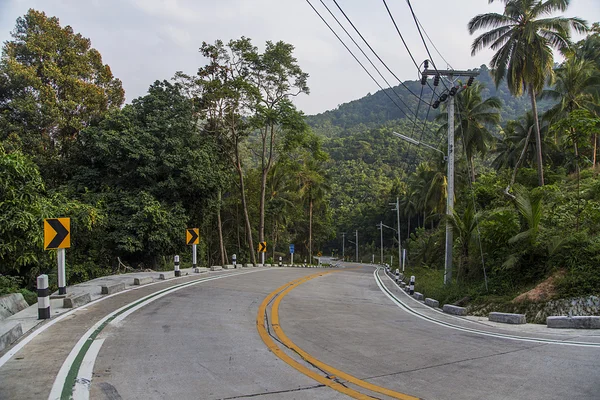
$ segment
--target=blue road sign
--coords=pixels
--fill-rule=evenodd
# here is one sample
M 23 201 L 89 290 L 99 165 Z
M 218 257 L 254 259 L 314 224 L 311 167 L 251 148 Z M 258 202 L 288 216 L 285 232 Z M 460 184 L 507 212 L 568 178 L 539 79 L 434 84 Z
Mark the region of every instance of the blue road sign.
M 294 244 L 290 244 L 289 247 L 290 254 L 294 254 L 295 248 Z

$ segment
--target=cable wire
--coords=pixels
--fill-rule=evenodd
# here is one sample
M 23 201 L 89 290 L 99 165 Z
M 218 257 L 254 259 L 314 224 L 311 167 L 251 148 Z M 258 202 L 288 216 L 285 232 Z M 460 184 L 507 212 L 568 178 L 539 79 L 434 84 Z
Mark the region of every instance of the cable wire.
M 324 2 L 323 0 L 320 0 L 321 3 L 342 29 L 352 41 L 355 45 L 361 52 L 375 70 L 383 80 L 398 98 L 403 105 L 404 105 L 408 111 L 410 108 L 403 100 L 400 96 L 389 83 L 379 70 L 350 34 L 341 23 L 329 8 Z M 387 67 L 380 58 L 381 62 Z
M 432 64 L 436 72 L 439 74 L 439 72 L 433 60 L 433 58 L 422 33 L 418 20 L 415 14 L 412 6 L 410 2 L 410 0 L 406 0 L 407 3 L 409 7 L 413 18 L 417 27 L 417 29 L 424 45 L 427 53 L 429 57 L 429 60 Z M 447 89 L 449 88 L 448 87 L 442 78 L 442 82 L 446 88 Z
M 348 47 L 339 36 L 315 8 L 310 1 L 311 0 L 306 0 L 307 2 L 315 12 L 347 50 L 369 76 L 377 85 L 388 97 L 398 108 L 406 117 L 408 117 L 406 113 L 381 85 L 379 83 L 366 68 L 361 62 Z
M 415 97 L 418 97 L 421 102 L 423 100 L 415 94 L 403 81 L 399 79 L 396 75 L 386 64 L 363 36 L 344 11 L 338 3 L 337 0 L 333 0 L 335 4 L 348 22 L 371 51 L 376 57 L 383 65 L 388 71 L 407 91 Z M 409 49 L 409 54 L 412 60 L 416 63 Z M 401 37 L 405 45 L 408 51 L 408 48 L 401 35 Z M 419 66 L 417 66 L 417 70 L 419 70 Z

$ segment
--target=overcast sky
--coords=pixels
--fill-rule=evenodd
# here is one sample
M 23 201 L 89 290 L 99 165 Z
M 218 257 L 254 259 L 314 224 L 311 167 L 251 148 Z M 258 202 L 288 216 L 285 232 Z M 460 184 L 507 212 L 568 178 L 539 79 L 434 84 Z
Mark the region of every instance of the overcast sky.
M 114 75 L 123 81 L 127 101 L 145 94 L 149 85 L 157 79 L 169 79 L 179 70 L 192 74 L 205 62 L 197 51 L 203 41 L 212 42 L 217 39 L 227 40 L 247 36 L 262 49 L 265 40 L 290 42 L 295 46 L 295 54 L 302 69 L 309 74 L 310 95 L 296 99 L 297 106 L 308 114 L 319 113 L 378 90 L 376 86 L 304 0 L 0 0 L 0 42 L 9 40 L 17 18 L 33 8 L 59 18 L 62 25 L 71 25 L 75 31 L 91 39 L 93 47 L 101 52 L 104 62 L 110 65 Z M 412 0 L 414 11 L 440 52 L 455 69 L 467 69 L 488 63 L 492 53 L 486 50 L 473 58 L 470 54 L 470 45 L 473 39 L 467 32 L 467 23 L 475 14 L 502 11 L 502 1 L 488 4 L 488 0 Z M 417 72 L 392 24 L 382 0 L 338 0 L 339 4 L 386 63 L 402 79 L 417 79 Z M 415 58 L 420 63 L 427 57 L 405 0 L 387 0 L 388 4 Z M 585 18 L 590 23 L 600 20 L 600 0 L 573 0 L 565 15 Z M 352 44 L 318 0 L 310 0 L 347 43 Z M 439 69 L 447 65 L 432 48 L 433 58 Z M 323 0 L 333 10 L 337 10 L 332 0 Z M 398 84 L 390 77 L 390 84 Z

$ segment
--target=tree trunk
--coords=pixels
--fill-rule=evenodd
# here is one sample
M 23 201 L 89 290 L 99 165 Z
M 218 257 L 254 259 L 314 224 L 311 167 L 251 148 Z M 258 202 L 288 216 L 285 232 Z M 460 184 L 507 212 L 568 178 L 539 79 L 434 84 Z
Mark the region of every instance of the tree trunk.
M 410 237 L 410 221 L 411 223 L 410 215 L 407 219 L 407 239 L 411 238 Z
M 218 204 L 217 213 L 218 231 L 220 248 L 221 260 L 222 264 L 220 265 L 226 265 L 225 252 L 223 238 L 222 226 L 221 211 L 221 205 L 222 193 L 220 188 L 218 191 Z
M 475 169 L 474 162 L 474 157 L 472 156 L 470 157 L 471 171 L 471 182 L 474 183 L 476 179 Z
M 514 198 L 514 196 L 510 194 L 510 189 L 514 183 L 515 181 L 517 172 L 520 165 L 526 153 L 533 127 L 530 127 L 527 134 L 523 149 L 518 160 L 516 164 L 509 184 L 506 188 L 504 193 L 513 198 Z
M 544 186 L 543 160 L 542 155 L 542 145 L 538 115 L 536 99 L 536 94 L 532 84 L 530 84 L 529 89 L 531 101 L 533 117 L 534 117 L 535 127 L 537 154 L 538 186 Z
M 593 152 L 593 164 L 592 164 L 594 168 L 596 167 L 597 153 L 597 133 L 594 133 Z
M 245 189 L 243 176 L 243 172 L 240 160 L 239 153 L 239 148 L 236 140 L 235 148 L 236 166 L 239 176 L 240 190 L 241 200 L 244 213 L 244 216 L 250 255 L 252 264 L 256 266 L 256 258 L 254 246 L 252 236 L 252 231 L 248 211 L 245 193 Z
M 269 126 L 265 126 L 265 132 L 262 138 L 262 149 L 261 170 L 262 174 L 261 179 L 260 200 L 259 213 L 260 214 L 259 221 L 259 242 L 265 242 L 265 202 L 267 178 L 272 164 L 274 137 L 275 131 L 273 125 L 270 125 L 270 138 L 267 151 L 267 141 Z

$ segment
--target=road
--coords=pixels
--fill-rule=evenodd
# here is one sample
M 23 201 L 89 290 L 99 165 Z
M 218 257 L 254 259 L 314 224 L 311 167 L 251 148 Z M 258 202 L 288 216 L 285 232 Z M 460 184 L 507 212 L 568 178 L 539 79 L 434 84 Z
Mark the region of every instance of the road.
M 375 273 L 372 266 L 348 264 L 340 269 L 266 268 L 212 274 L 209 278 L 188 277 L 121 294 L 88 306 L 43 331 L 0 367 L 0 399 L 59 398 L 128 399 L 342 399 L 350 398 L 411 399 L 600 399 L 600 380 L 597 370 L 600 358 L 600 337 L 593 335 L 578 336 L 572 332 L 535 333 L 495 328 L 436 312 L 405 296 L 382 271 Z M 392 300 L 395 296 L 410 309 Z

